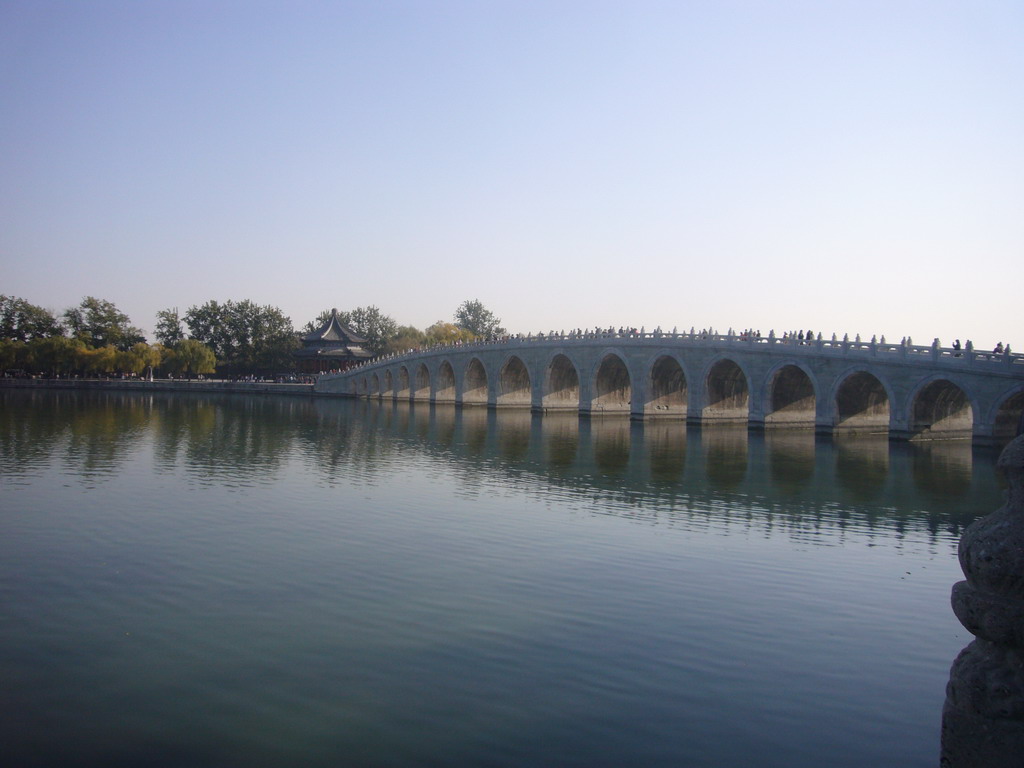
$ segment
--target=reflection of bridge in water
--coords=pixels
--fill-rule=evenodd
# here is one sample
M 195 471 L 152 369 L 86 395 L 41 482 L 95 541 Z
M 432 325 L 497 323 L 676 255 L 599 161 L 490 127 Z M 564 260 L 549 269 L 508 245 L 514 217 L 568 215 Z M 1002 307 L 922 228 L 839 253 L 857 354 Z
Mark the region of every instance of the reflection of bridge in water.
M 866 530 L 895 542 L 910 529 L 950 542 L 949 535 L 1002 502 L 992 463 L 995 451 L 962 441 L 889 442 L 884 435 L 818 437 L 810 430 L 749 431 L 741 425 L 709 425 L 697 428 L 677 420 L 581 419 L 572 413 L 535 414 L 526 409 L 459 408 L 452 404 L 296 397 L 242 397 L 201 393 L 185 396 L 164 392 L 19 390 L 9 393 L 19 418 L 0 425 L 0 474 L 12 480 L 33 472 L 38 456 L 62 456 L 66 467 L 93 483 L 119 476 L 133 458 L 152 452 L 155 467 L 162 473 L 186 467 L 186 475 L 201 485 L 220 478 L 243 485 L 275 482 L 299 464 L 323 481 L 382 483 L 415 464 L 454 478 L 459 491 L 482 498 L 515 487 L 543 503 L 557 495 L 585 512 L 595 509 L 654 524 L 699 528 L 740 524 L 755 529 L 780 529 L 811 543 L 830 540 L 836 529 Z
M 1024 356 L 901 344 L 821 339 L 812 342 L 704 334 L 586 334 L 523 338 L 439 347 L 379 359 L 342 373 L 322 376 L 316 388 L 319 392 L 404 401 L 529 408 L 537 412 L 571 411 L 583 414 L 627 414 L 636 420 L 675 419 L 698 423 L 730 423 L 754 426 L 814 429 L 821 433 L 850 432 L 884 433 L 899 439 L 972 438 L 975 443 L 1003 443 L 1015 434 L 1024 408 Z
M 579 419 L 571 414 L 537 415 L 524 410 L 461 409 L 448 405 L 369 402 L 359 410 L 373 429 L 400 440 L 414 440 L 418 448 L 455 460 L 454 471 L 472 491 L 486 493 L 489 486 L 501 487 L 512 477 L 562 487 L 585 502 L 590 495 L 619 506 L 624 514 L 655 517 L 683 516 L 689 525 L 712 509 L 708 524 L 721 525 L 736 513 L 732 500 L 745 500 L 735 509 L 760 510 L 756 526 L 771 525 L 797 530 L 811 538 L 816 527 L 836 527 L 835 518 L 852 515 L 850 525 L 883 529 L 926 528 L 932 533 L 957 531 L 999 501 L 990 460 L 974 461 L 974 450 L 966 440 L 893 445 L 883 436 L 861 437 L 843 436 L 823 441 L 810 431 L 778 430 L 760 434 L 729 424 L 693 429 L 680 422 L 662 421 L 642 423 L 625 419 Z

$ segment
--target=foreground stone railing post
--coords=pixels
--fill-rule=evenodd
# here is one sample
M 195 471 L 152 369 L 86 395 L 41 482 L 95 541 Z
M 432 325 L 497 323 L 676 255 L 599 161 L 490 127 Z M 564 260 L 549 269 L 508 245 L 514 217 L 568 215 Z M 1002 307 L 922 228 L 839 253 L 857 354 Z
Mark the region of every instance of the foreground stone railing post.
M 964 532 L 959 543 L 959 561 L 966 578 L 952 587 L 952 607 L 958 619 L 977 638 L 962 651 L 952 665 L 942 720 L 941 765 L 950 768 L 1007 768 L 1024 766 L 1024 436 L 1019 436 L 1006 447 L 996 465 L 1005 472 L 1009 485 L 1006 504 L 997 511 L 972 523 Z

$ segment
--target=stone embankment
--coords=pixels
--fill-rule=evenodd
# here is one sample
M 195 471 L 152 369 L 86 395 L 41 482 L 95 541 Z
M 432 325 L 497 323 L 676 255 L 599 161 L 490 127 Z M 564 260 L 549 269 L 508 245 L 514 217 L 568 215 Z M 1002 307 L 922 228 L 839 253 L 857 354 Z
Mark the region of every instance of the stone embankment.
M 314 384 L 281 383 L 219 380 L 179 380 L 159 379 L 152 381 L 126 379 L 56 379 L 34 378 L 2 378 L 0 382 L 0 387 L 9 388 L 100 390 L 162 391 L 246 394 L 250 395 L 267 394 L 313 396 Z

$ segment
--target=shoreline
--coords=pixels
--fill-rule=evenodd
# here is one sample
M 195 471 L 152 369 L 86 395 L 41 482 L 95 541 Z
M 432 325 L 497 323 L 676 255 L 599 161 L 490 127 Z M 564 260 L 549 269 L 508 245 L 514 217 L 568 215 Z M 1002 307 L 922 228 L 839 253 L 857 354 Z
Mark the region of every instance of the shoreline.
M 161 379 L 153 380 L 85 379 L 1 378 L 0 388 L 37 389 L 112 390 L 191 392 L 247 394 L 273 394 L 295 396 L 339 397 L 338 394 L 314 392 L 314 384 L 233 381 L 223 380 L 183 380 Z

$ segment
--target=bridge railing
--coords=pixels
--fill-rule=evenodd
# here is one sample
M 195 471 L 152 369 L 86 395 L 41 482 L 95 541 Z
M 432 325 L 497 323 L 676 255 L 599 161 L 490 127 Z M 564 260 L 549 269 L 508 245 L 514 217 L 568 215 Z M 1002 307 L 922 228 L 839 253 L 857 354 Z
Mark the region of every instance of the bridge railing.
M 848 336 L 825 338 L 820 334 L 815 338 L 801 338 L 797 335 L 787 333 L 780 337 L 771 332 L 766 336 L 755 333 L 720 333 L 692 329 L 688 332 L 672 332 L 636 330 L 596 330 L 511 335 L 479 341 L 442 343 L 379 356 L 338 373 L 321 375 L 322 379 L 346 375 L 359 370 L 379 367 L 417 358 L 425 354 L 436 354 L 451 350 L 493 349 L 508 345 L 527 346 L 534 344 L 584 344 L 602 340 L 632 343 L 673 341 L 695 346 L 788 347 L 799 354 L 854 355 L 890 360 L 931 361 L 957 367 L 983 367 L 989 371 L 997 366 L 1016 369 L 1024 364 L 1024 355 L 1012 353 L 1008 347 L 1002 352 L 976 351 L 969 340 L 963 348 L 942 347 L 936 342 L 929 346 L 915 345 L 907 338 L 898 343 L 886 342 L 885 338 L 863 341 L 859 335 L 852 341 Z

